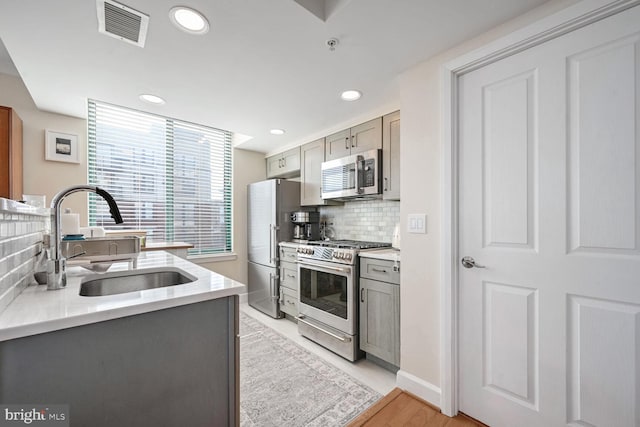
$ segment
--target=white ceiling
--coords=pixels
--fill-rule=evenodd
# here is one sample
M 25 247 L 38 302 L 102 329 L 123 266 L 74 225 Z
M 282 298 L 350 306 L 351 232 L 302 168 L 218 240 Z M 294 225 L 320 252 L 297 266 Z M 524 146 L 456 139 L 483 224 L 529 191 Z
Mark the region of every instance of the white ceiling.
M 274 152 L 341 124 L 347 124 L 372 112 L 388 112 L 399 105 L 396 77 L 411 66 L 545 2 L 541 0 L 190 0 L 122 0 L 123 4 L 150 16 L 146 45 L 140 48 L 98 33 L 96 2 L 92 0 L 2 0 L 0 7 L 0 38 L 11 57 L 4 56 L 0 42 L 0 72 L 12 74 L 11 59 L 38 107 L 42 110 L 86 118 L 86 100 L 91 98 L 224 129 L 254 137 L 239 147 L 264 152 Z M 212 28 L 205 36 L 195 36 L 176 29 L 168 19 L 168 10 L 177 5 L 194 7 L 208 17 Z M 167 99 L 165 106 L 150 106 L 137 99 L 140 93 L 152 93 Z M 341 91 L 350 88 L 360 89 L 364 95 L 359 101 L 347 103 L 338 99 Z M 330 51 L 325 42 L 332 37 L 340 39 L 336 51 Z M 270 128 L 283 128 L 287 133 L 282 136 L 269 135 Z

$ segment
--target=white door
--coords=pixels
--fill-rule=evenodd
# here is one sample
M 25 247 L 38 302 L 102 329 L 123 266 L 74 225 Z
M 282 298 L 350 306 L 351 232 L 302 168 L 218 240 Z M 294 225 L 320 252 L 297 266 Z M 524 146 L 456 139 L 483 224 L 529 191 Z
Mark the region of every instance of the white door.
M 624 427 L 640 426 L 640 6 L 629 10 L 464 75 L 459 81 L 459 255 L 472 257 L 481 268 L 459 267 L 459 410 L 492 426 L 591 426 Z

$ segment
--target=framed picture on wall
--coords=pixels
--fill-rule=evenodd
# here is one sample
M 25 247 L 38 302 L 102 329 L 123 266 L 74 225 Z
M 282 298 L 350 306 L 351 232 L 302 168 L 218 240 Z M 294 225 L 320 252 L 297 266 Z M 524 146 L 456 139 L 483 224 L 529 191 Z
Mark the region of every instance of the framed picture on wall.
M 78 135 L 49 130 L 45 130 L 45 160 L 75 163 L 80 163 L 78 140 Z

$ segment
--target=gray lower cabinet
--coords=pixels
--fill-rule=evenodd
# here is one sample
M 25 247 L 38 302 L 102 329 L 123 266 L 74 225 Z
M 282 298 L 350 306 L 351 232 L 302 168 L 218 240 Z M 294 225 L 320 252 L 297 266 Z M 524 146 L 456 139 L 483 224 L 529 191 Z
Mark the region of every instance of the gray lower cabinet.
M 399 282 L 399 264 L 392 261 L 365 258 L 361 258 L 360 297 L 360 346 L 362 350 L 395 366 L 399 366 L 400 362 L 400 305 Z
M 279 300 L 280 310 L 285 313 L 294 318 L 298 316 L 298 288 L 297 253 L 295 248 L 280 246 L 280 296 Z
M 0 342 L 0 402 L 22 404 L 68 404 L 71 426 L 111 427 L 116 426 L 164 427 L 185 426 L 239 426 L 239 381 L 238 296 L 230 296 L 36 335 Z

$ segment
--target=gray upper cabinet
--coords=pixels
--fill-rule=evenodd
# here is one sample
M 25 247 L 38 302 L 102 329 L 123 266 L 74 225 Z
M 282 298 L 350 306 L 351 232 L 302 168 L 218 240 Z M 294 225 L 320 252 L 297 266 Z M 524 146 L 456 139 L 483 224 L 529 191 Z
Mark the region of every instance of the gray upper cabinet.
M 400 110 L 386 115 L 382 119 L 382 143 L 383 179 L 383 199 L 390 200 L 400 200 Z
M 325 158 L 325 139 L 323 138 L 318 140 L 302 145 L 300 151 L 301 168 L 300 172 L 301 180 L 301 198 L 300 202 L 301 206 L 315 206 L 325 204 L 321 197 L 321 164 Z
M 336 133 L 326 137 L 325 154 L 325 160 L 331 160 L 366 151 L 373 149 L 378 149 L 382 148 L 382 118 L 377 118 L 372 120 L 342 131 Z
M 300 175 L 300 147 L 297 147 L 290 150 L 271 156 L 266 159 L 267 173 L 267 178 L 288 178 L 295 177 Z

